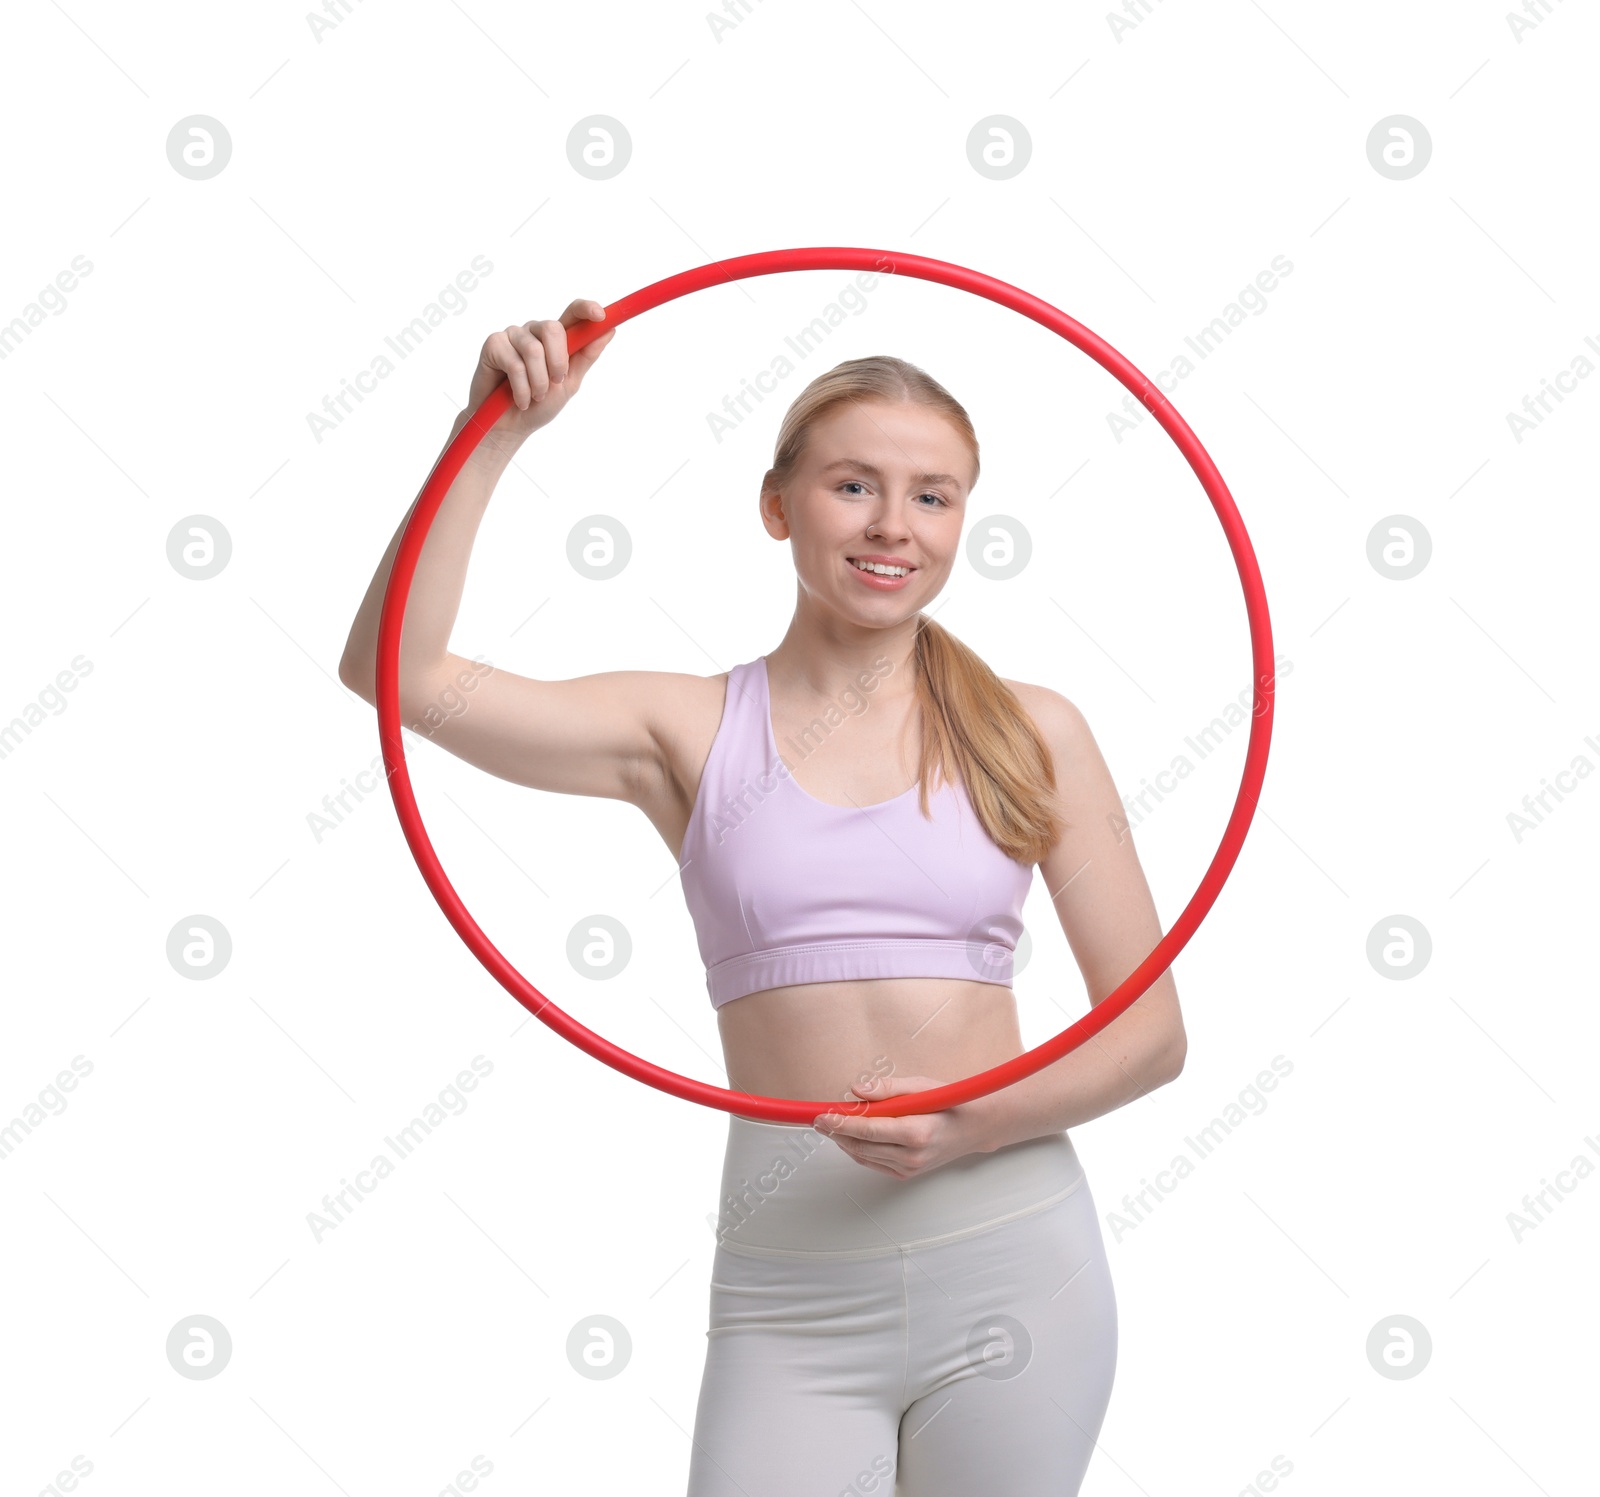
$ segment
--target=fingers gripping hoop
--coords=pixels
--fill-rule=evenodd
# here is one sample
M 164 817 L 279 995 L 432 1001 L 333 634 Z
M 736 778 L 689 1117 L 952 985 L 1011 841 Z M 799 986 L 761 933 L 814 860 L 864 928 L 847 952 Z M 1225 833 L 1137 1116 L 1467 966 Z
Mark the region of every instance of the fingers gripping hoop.
M 399 655 L 405 607 L 426 535 L 449 488 L 472 452 L 513 401 L 505 379 L 487 396 L 437 461 L 402 535 L 382 605 L 377 646 L 376 703 L 382 752 L 397 815 L 424 880 L 463 941 L 501 985 L 537 1018 L 588 1054 L 635 1079 L 688 1101 L 772 1122 L 808 1125 L 820 1113 L 845 1110 L 861 1116 L 899 1116 L 941 1110 L 983 1096 L 1029 1076 L 1084 1043 L 1130 1006 L 1170 965 L 1211 908 L 1234 865 L 1255 810 L 1265 771 L 1274 705 L 1273 649 L 1267 605 L 1256 558 L 1243 524 L 1221 475 L 1191 430 L 1157 386 L 1093 332 L 1053 306 L 1007 283 L 945 261 L 862 248 L 816 247 L 755 253 L 708 264 L 656 282 L 607 307 L 603 322 L 585 322 L 568 330 L 569 353 L 643 312 L 699 290 L 761 275 L 808 270 L 845 270 L 904 275 L 970 292 L 1030 318 L 1074 345 L 1111 373 L 1149 409 L 1195 471 L 1222 525 L 1242 582 L 1252 643 L 1255 699 L 1242 781 L 1220 843 L 1195 893 L 1168 932 L 1121 984 L 1074 1024 L 1032 1050 L 963 1080 L 866 1104 L 772 1098 L 720 1088 L 654 1065 L 615 1045 L 570 1017 L 522 976 L 486 937 L 458 896 L 438 861 L 415 802 L 403 748 L 399 704 Z

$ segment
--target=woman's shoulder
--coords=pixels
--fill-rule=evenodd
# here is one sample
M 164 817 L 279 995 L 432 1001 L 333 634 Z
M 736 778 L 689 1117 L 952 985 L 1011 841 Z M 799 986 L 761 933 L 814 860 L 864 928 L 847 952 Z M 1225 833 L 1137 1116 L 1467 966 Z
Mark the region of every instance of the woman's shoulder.
M 1059 770 L 1085 761 L 1099 752 L 1087 720 L 1076 704 L 1060 692 L 1047 686 L 1001 678 L 1003 684 L 1012 691 L 1047 745 Z
M 1084 722 L 1083 715 L 1074 702 L 1054 688 L 1000 677 L 1001 681 L 1015 696 L 1043 733 L 1058 735 L 1071 732 Z

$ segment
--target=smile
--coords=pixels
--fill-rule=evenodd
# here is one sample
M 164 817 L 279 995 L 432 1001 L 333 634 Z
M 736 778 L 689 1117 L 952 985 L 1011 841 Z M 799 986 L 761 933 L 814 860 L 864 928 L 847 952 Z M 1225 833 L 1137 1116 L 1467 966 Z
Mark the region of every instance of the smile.
M 917 569 L 907 564 L 862 560 L 854 558 L 846 558 L 853 572 L 863 584 L 875 590 L 884 591 L 898 590 L 907 585 L 910 575 Z

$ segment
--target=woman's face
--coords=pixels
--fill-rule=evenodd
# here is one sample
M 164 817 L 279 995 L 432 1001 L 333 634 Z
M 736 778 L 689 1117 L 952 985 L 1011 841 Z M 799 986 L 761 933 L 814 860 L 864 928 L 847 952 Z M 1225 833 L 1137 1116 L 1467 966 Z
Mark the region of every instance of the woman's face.
M 874 399 L 843 404 L 814 424 L 791 482 L 761 497 L 761 514 L 769 534 L 790 541 L 800 585 L 817 602 L 860 625 L 882 627 L 903 621 L 928 605 L 944 585 L 958 552 L 973 466 L 971 452 L 952 422 L 925 405 Z M 891 568 L 893 574 L 863 570 L 863 562 Z

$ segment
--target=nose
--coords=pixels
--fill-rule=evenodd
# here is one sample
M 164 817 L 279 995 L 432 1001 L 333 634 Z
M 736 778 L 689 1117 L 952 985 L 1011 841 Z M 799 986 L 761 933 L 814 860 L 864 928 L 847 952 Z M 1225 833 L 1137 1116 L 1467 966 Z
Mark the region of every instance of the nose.
M 909 501 L 903 498 L 899 499 L 884 496 L 867 528 L 868 535 L 887 541 L 891 540 L 904 541 L 910 538 L 908 519 Z

